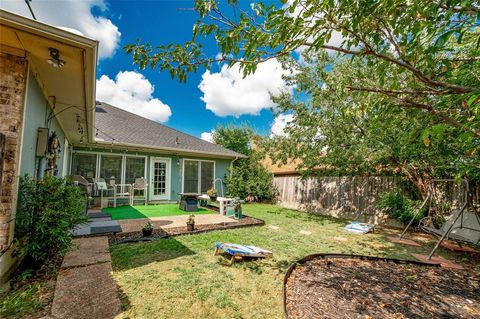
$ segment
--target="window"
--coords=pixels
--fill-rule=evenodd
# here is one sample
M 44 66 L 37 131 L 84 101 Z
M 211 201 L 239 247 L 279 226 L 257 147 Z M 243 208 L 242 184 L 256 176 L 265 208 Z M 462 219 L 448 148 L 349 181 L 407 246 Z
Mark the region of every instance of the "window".
M 101 155 L 100 174 L 100 178 L 104 178 L 107 183 L 111 185 L 116 184 L 121 184 L 122 164 L 122 156 L 112 155 Z
M 210 161 L 186 160 L 184 161 L 183 186 L 183 192 L 188 193 L 206 193 L 208 189 L 212 188 L 215 174 L 214 162 Z
M 184 188 L 183 192 L 188 193 L 198 193 L 198 171 L 199 163 L 198 161 L 194 161 L 186 160 L 184 163 Z
M 71 171 L 72 175 L 80 175 L 87 179 L 87 180 L 92 181 L 92 179 L 96 177 L 96 170 L 97 154 L 73 153 Z
M 139 157 L 126 157 L 125 172 L 125 184 L 132 184 L 134 183 L 136 178 L 146 177 L 145 176 L 145 158 Z
M 206 193 L 208 189 L 212 188 L 213 187 L 214 175 L 214 163 L 212 162 L 200 162 L 201 166 L 201 193 Z

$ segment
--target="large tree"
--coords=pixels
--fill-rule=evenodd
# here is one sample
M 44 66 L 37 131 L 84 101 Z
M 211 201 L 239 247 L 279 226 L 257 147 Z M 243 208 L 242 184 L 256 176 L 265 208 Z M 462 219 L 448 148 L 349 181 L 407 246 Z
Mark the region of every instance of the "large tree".
M 301 170 L 306 174 L 316 173 L 340 175 L 359 175 L 402 174 L 416 186 L 423 198 L 427 195 L 430 180 L 435 177 L 465 177 L 478 180 L 480 176 L 480 162 L 479 139 L 463 129 L 443 123 L 439 123 L 436 115 L 417 108 L 399 108 L 393 101 L 367 92 L 359 93 L 352 97 L 349 91 L 344 89 L 344 82 L 351 82 L 351 77 L 368 77 L 372 69 L 365 60 L 359 59 L 334 58 L 326 55 L 315 57 L 315 61 L 328 61 L 333 65 L 327 73 L 323 67 L 323 63 L 312 63 L 299 67 L 300 71 L 292 77 L 303 94 L 299 95 L 284 94 L 273 99 L 279 104 L 278 112 L 290 112 L 294 119 L 286 125 L 285 136 L 275 137 L 265 143 L 274 161 L 285 163 L 294 158 L 301 159 Z
M 154 46 L 140 43 L 125 46 L 128 53 L 133 53 L 134 61 L 142 68 L 149 66 L 169 71 L 172 76 L 184 81 L 188 72 L 193 72 L 202 67 L 209 68 L 213 63 L 225 62 L 231 65 L 238 63 L 245 75 L 255 71 L 258 64 L 270 59 L 289 57 L 294 52 L 320 52 L 326 50 L 350 57 L 364 59 L 372 68 L 370 78 L 379 79 L 375 86 L 361 77 L 345 85 L 352 95 L 356 92 L 365 92 L 380 95 L 398 107 L 418 109 L 435 114 L 438 122 L 448 124 L 480 136 L 479 112 L 480 72 L 480 33 L 479 28 L 480 6 L 477 0 L 413 0 L 409 1 L 399 0 L 300 0 L 282 1 L 283 5 L 266 5 L 261 2 L 252 3 L 250 8 L 244 8 L 235 0 L 229 0 L 227 5 L 222 5 L 216 0 L 196 0 L 194 7 L 200 18 L 193 27 L 193 39 L 187 43 Z M 214 40 L 220 52 L 205 52 L 202 42 L 206 37 Z
M 301 157 L 307 169 L 319 165 L 351 172 L 372 171 L 379 168 L 400 171 L 415 182 L 421 192 L 425 193 L 424 184 L 431 176 L 475 176 L 479 170 L 478 162 L 480 130 L 480 6 L 478 1 L 444 0 L 292 0 L 279 5 L 266 5 L 259 1 L 247 8 L 233 0 L 227 4 L 214 0 L 196 0 L 194 8 L 199 14 L 199 19 L 193 27 L 193 39 L 187 43 L 154 46 L 140 42 L 126 47 L 140 67 L 150 67 L 168 71 L 173 76 L 184 82 L 188 73 L 222 62 L 232 65 L 238 63 L 245 75 L 255 72 L 257 65 L 270 59 L 279 59 L 288 67 L 299 67 L 291 58 L 298 59 L 300 53 L 305 60 L 302 67 L 313 67 L 315 72 L 303 70 L 292 79 L 298 91 L 307 93 L 306 100 L 283 96 L 276 98 L 281 110 L 295 112 L 295 121 L 290 132 L 290 147 L 283 147 L 277 156 Z M 202 43 L 206 39 L 217 43 L 218 51 L 206 52 Z M 325 152 L 336 155 L 329 157 L 331 161 L 319 160 Z M 330 118 L 332 126 L 323 118 Z

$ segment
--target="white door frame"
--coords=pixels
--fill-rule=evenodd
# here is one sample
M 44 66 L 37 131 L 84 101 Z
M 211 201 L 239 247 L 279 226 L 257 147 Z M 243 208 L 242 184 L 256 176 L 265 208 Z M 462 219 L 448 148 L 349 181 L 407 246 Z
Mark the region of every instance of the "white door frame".
M 171 190 L 171 158 L 155 157 L 151 157 L 150 163 L 150 167 L 149 190 L 149 201 L 166 200 L 171 200 L 170 194 Z M 161 196 L 157 195 L 154 195 L 154 164 L 157 162 L 162 162 L 166 163 L 166 180 L 165 195 Z

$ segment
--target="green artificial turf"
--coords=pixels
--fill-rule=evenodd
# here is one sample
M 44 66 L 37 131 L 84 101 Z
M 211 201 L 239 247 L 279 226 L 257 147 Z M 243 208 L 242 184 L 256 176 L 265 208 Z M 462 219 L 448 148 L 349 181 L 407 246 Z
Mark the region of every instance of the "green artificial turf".
M 198 212 L 187 212 L 179 209 L 179 204 L 159 204 L 157 205 L 151 205 L 125 206 L 121 206 L 114 208 L 103 208 L 102 211 L 111 215 L 112 220 L 132 219 L 145 218 L 156 217 L 175 216 L 179 215 L 202 214 L 210 214 L 214 212 L 205 208 L 198 208 Z

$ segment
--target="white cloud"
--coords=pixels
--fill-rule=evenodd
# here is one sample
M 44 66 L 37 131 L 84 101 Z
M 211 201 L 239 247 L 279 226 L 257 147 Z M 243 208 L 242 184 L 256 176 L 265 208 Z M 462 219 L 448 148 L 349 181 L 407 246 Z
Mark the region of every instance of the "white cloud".
M 202 132 L 201 135 L 201 139 L 211 143 L 215 143 L 213 141 L 213 135 L 214 131 L 213 130 L 210 132 Z
M 113 24 L 111 20 L 101 15 L 96 17 L 92 13 L 92 9 L 97 8 L 104 14 L 107 10 L 107 6 L 105 0 L 64 0 L 38 1 L 29 2 L 38 21 L 63 28 L 73 29 L 88 37 L 100 41 L 99 48 L 99 57 L 104 58 L 113 56 L 119 44 L 121 35 L 117 26 Z M 31 15 L 25 2 L 17 0 L 1 0 L 0 8 L 31 18 Z
M 130 71 L 121 71 L 116 76 L 114 80 L 103 74 L 97 82 L 97 100 L 108 103 L 125 110 L 161 123 L 167 122 L 172 113 L 170 107 L 158 99 L 152 96 L 155 89 L 148 79 L 138 72 Z
M 279 114 L 274 120 L 271 127 L 271 136 L 285 136 L 286 134 L 284 131 L 288 123 L 292 121 L 294 117 L 293 118 L 293 114 Z
M 272 59 L 258 65 L 256 72 L 244 78 L 237 64 L 230 68 L 226 65 L 222 66 L 220 72 L 214 73 L 207 71 L 202 75 L 202 80 L 198 88 L 203 92 L 202 101 L 206 103 L 206 108 L 218 116 L 227 116 L 231 115 L 237 117 L 246 114 L 257 115 L 263 109 L 267 109 L 275 106 L 270 97 L 269 92 L 275 95 L 283 91 L 291 91 L 292 89 L 281 77 L 290 73 L 290 71 L 283 69 L 281 63 L 276 60 Z
M 342 33 L 334 30 L 331 34 L 329 41 L 325 44 L 332 46 L 338 47 L 342 47 L 345 39 L 342 35 Z M 305 9 L 305 7 L 301 4 L 299 2 L 295 8 L 293 13 L 287 12 L 287 16 L 296 18 L 300 16 Z M 320 17 L 309 19 L 307 23 L 306 22 L 306 27 L 310 27 L 314 25 L 319 18 Z M 299 46 L 295 51 L 296 53 L 301 54 L 309 47 L 305 46 Z M 293 0 L 287 0 L 283 7 L 285 9 L 289 9 L 293 4 Z M 299 61 L 303 64 L 305 59 L 300 55 Z M 313 43 L 314 37 L 308 37 L 308 41 Z M 335 52 L 335 51 L 328 49 L 327 50 L 330 54 Z

